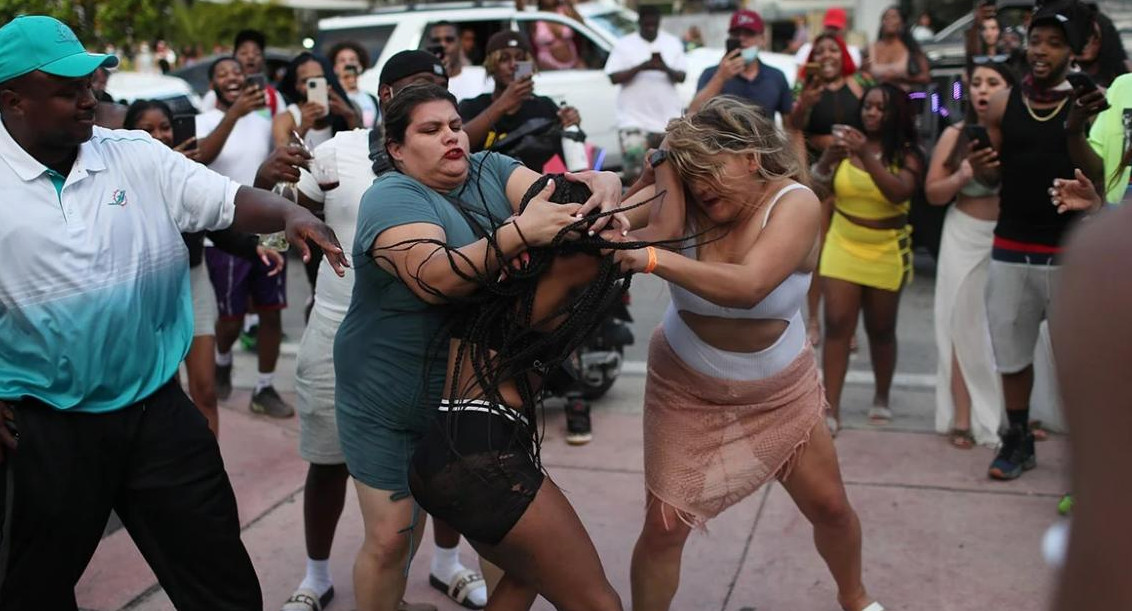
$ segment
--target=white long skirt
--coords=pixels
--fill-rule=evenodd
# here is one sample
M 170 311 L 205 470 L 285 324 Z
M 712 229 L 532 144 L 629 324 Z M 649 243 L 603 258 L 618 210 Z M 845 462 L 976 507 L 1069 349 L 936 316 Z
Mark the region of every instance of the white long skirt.
M 935 334 L 938 351 L 938 364 L 936 394 L 936 431 L 946 434 L 954 425 L 954 399 L 952 395 L 952 351 L 956 356 L 967 388 L 971 397 L 971 432 L 979 445 L 993 445 L 999 442 L 998 431 L 1002 420 L 1003 404 L 1000 376 L 996 372 L 987 317 L 985 295 L 995 222 L 979 220 L 952 206 L 947 213 L 943 228 L 938 265 L 934 305 Z

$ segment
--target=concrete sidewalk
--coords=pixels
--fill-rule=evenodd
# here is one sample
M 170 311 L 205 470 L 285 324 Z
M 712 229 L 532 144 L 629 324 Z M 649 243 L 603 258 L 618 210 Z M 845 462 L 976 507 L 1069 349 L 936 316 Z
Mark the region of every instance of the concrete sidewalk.
M 846 427 L 836 442 L 848 491 L 864 527 L 866 585 L 891 610 L 959 610 L 1034 611 L 1044 608 L 1054 577 L 1041 560 L 1040 541 L 1045 529 L 1057 519 L 1055 507 L 1067 472 L 1065 440 L 1059 437 L 1038 446 L 1039 467 L 1015 483 L 990 482 L 984 475 L 993 453 L 985 447 L 967 451 L 952 449 L 944 438 L 930 433 L 924 398 L 895 393 L 893 402 L 921 406 L 907 415 L 900 413 L 891 430 L 879 430 L 866 425 L 863 410 L 846 409 Z M 673 609 L 837 611 L 834 584 L 812 544 L 810 528 L 780 485 L 770 485 L 710 523 L 708 532 L 694 534 L 685 553 L 681 586 Z M 253 366 L 250 355 L 237 357 L 237 390 L 222 410 L 221 447 L 239 502 L 243 536 L 260 576 L 267 610 L 276 611 L 301 580 L 305 569 L 301 507 L 306 466 L 297 455 L 298 421 L 273 421 L 246 411 Z M 624 377 L 594 411 L 595 442 L 580 448 L 565 445 L 562 411 L 548 408 L 543 457 L 552 478 L 565 490 L 597 546 L 610 579 L 628 605 L 630 555 L 642 521 L 643 486 L 640 402 L 643 377 Z M 169 602 L 124 529 L 104 538 L 77 590 L 80 608 L 100 611 L 172 609 Z M 331 561 L 337 596 L 330 611 L 353 610 L 352 561 L 360 542 L 361 522 L 352 486 Z M 411 567 L 407 600 L 436 603 L 441 610 L 461 609 L 426 584 L 432 535 Z M 863 403 L 865 389 L 848 389 L 845 404 Z M 282 374 L 278 386 L 291 399 L 289 378 Z M 278 370 L 293 371 L 293 360 L 285 359 Z M 466 547 L 464 562 L 471 565 L 475 555 Z M 541 599 L 535 609 L 552 608 Z

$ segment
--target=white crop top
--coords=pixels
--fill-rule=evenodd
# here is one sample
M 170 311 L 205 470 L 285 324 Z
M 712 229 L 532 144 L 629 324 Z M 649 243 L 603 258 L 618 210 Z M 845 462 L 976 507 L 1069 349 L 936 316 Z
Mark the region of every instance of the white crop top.
M 685 311 L 699 315 L 735 319 L 766 319 L 790 321 L 800 312 L 810 285 L 812 273 L 806 272 L 794 272 L 789 276 L 761 301 L 752 308 L 732 308 L 719 305 L 705 299 L 673 283 L 669 283 L 672 305 L 677 311 Z M 764 229 L 774 207 L 785 193 L 799 189 L 809 189 L 803 185 L 795 183 L 780 189 L 768 206 L 762 225 Z

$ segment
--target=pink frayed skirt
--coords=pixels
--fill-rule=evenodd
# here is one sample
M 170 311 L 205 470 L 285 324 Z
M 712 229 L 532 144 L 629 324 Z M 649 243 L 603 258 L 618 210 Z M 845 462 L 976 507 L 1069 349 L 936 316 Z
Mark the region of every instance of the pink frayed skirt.
M 659 500 L 673 508 L 682 521 L 696 528 L 753 493 L 772 478 L 784 480 L 803 451 L 815 426 L 821 421 L 827 404 L 813 353 L 807 346 L 787 368 L 769 378 L 747 381 L 724 380 L 706 375 L 688 367 L 670 347 L 661 328 L 655 329 L 650 342 L 644 409 L 644 462 L 647 489 Z

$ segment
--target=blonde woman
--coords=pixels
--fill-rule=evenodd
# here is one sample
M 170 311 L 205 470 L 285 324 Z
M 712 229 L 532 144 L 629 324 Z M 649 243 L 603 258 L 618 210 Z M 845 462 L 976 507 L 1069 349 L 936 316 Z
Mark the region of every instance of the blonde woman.
M 1003 410 L 1001 384 L 994 365 L 985 297 L 985 292 L 995 226 L 999 211 L 998 187 L 987 187 L 975 179 L 967 157 L 971 142 L 968 133 L 979 134 L 966 126 L 981 126 L 992 96 L 1012 86 L 1015 80 L 1012 72 L 1003 64 L 990 63 L 988 59 L 975 58 L 976 65 L 969 75 L 969 110 L 965 121 L 947 128 L 935 146 L 925 183 L 925 194 L 932 205 L 956 204 L 948 210 L 943 229 L 936 278 L 934 313 L 938 360 L 936 396 L 936 430 L 948 434 L 950 443 L 957 448 L 968 449 L 977 444 L 994 445 L 999 441 L 998 431 Z
M 664 146 L 651 156 L 656 189 L 642 192 L 655 198 L 644 227 L 627 238 L 652 240 L 695 235 L 677 250 L 618 251 L 615 255 L 625 270 L 656 274 L 668 281 L 673 298 L 662 326 L 654 332 L 650 345 L 645 402 L 645 468 L 647 499 L 645 522 L 631 564 L 634 610 L 668 609 L 678 587 L 682 552 L 689 533 L 771 481 L 779 480 L 814 527 L 815 543 L 836 581 L 840 606 L 847 611 L 880 611 L 883 607 L 869 598 L 861 579 L 861 528 L 844 490 L 832 438 L 822 420 L 826 403 L 814 356 L 808 346 L 802 308 L 817 263 L 821 208 L 817 196 L 797 181 L 799 165 L 793 148 L 756 107 L 728 96 L 711 99 L 697 114 L 670 123 Z

